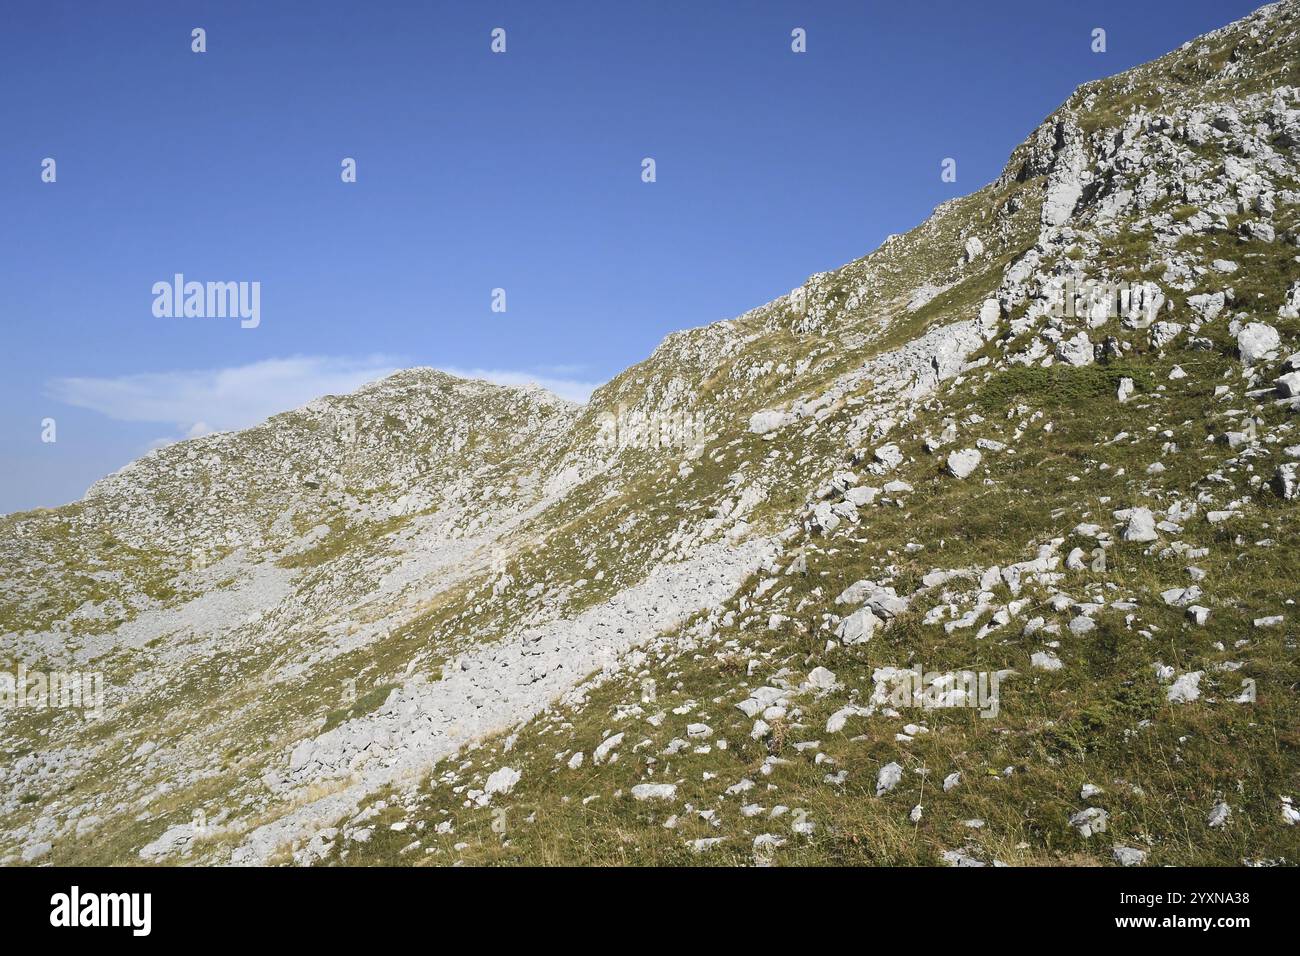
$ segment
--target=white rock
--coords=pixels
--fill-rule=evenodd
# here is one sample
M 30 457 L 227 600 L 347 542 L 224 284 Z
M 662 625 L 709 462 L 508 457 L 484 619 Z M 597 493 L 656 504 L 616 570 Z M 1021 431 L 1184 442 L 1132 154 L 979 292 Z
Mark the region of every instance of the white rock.
M 1048 226 L 1061 226 L 1068 223 L 1084 190 L 1083 169 L 1087 159 L 1074 147 L 1067 146 L 1048 179 L 1047 190 L 1040 214 L 1042 223 Z M 1077 151 L 1068 157 L 1064 154 L 1070 149 Z
M 1276 469 L 1273 481 L 1273 485 L 1279 496 L 1285 500 L 1293 500 L 1300 496 L 1300 463 L 1290 462 L 1279 464 Z
M 1245 364 L 1253 364 L 1275 354 L 1280 346 L 1280 336 L 1276 329 L 1264 323 L 1248 323 L 1237 333 L 1237 343 L 1241 361 Z
M 873 454 L 876 464 L 872 466 L 878 473 L 896 468 L 903 460 L 903 454 L 898 445 L 891 443 L 882 446 L 874 450 Z
M 1227 822 L 1231 815 L 1231 808 L 1224 802 L 1220 800 L 1211 810 L 1207 817 L 1207 826 L 1217 829 L 1223 827 Z
M 1108 812 L 1102 808 L 1090 807 L 1071 816 L 1068 822 L 1085 838 L 1107 831 Z
M 956 478 L 963 479 L 969 476 L 980 464 L 982 457 L 980 452 L 975 449 L 963 449 L 950 453 L 947 457 L 947 470 Z
M 890 791 L 902 780 L 902 767 L 896 762 L 890 762 L 882 767 L 878 772 L 876 784 L 876 796 L 880 796 Z
M 837 686 L 835 674 L 825 667 L 819 666 L 810 671 L 808 675 L 808 683 L 815 688 L 822 690 L 830 690 Z
M 46 841 L 42 841 L 25 846 L 21 854 L 21 858 L 24 863 L 30 863 L 42 858 L 50 853 L 53 849 L 52 843 Z
M 740 781 L 726 788 L 725 793 L 730 796 L 735 796 L 753 789 L 755 785 L 753 781 L 747 778 L 742 778 Z
M 633 798 L 639 801 L 654 800 L 671 800 L 676 798 L 676 785 L 663 783 L 643 783 L 632 786 L 631 791 Z
M 1132 509 L 1122 536 L 1125 541 L 1138 542 L 1148 542 L 1158 540 L 1158 535 L 1155 528 L 1155 520 L 1151 510 L 1142 506 Z
M 988 298 L 983 301 L 978 316 L 979 326 L 984 330 L 985 334 L 991 334 L 991 330 L 995 330 L 997 321 L 1001 314 L 1001 308 L 998 298 Z
M 608 756 L 614 749 L 620 745 L 624 738 L 624 734 L 620 732 L 605 739 L 593 752 L 592 758 L 594 764 L 599 765 L 604 763 Z
M 753 414 L 750 419 L 749 426 L 749 432 L 756 434 L 765 434 L 776 430 L 794 421 L 795 417 L 792 413 L 773 410 L 765 410 Z
M 1174 607 L 1187 607 L 1202 597 L 1203 593 L 1201 588 L 1195 584 L 1188 587 L 1167 589 L 1161 593 L 1162 599 L 1166 605 Z
M 1145 860 L 1147 856 L 1147 851 L 1125 846 L 1117 845 L 1113 847 L 1113 855 L 1116 862 L 1125 867 L 1141 865 Z
M 879 488 L 864 485 L 848 489 L 845 493 L 845 500 L 860 508 L 867 506 L 873 503 L 876 497 L 880 492 Z
M 870 609 L 864 607 L 845 618 L 836 629 L 836 636 L 846 645 L 855 645 L 869 641 L 880 624 L 879 620 Z
M 870 716 L 871 710 L 857 705 L 850 705 L 835 712 L 827 720 L 826 729 L 827 733 L 837 733 L 843 729 L 849 717 L 856 716 Z
M 1293 826 L 1300 822 L 1300 812 L 1294 807 L 1292 798 L 1285 796 L 1281 798 L 1281 814 L 1284 825 Z
M 1204 671 L 1195 671 L 1180 675 L 1167 690 L 1167 699 L 1173 703 L 1185 703 L 1197 700 L 1200 695 L 1199 682 L 1204 675 Z
M 1226 295 L 1222 291 L 1211 294 L 1199 294 L 1188 298 L 1188 304 L 1200 317 L 1205 322 L 1213 321 L 1222 311 L 1225 306 L 1226 300 Z
M 518 782 L 521 777 L 520 771 L 509 767 L 502 767 L 488 776 L 484 790 L 485 794 L 492 795 L 510 793 Z
M 1079 331 L 1074 337 L 1058 342 L 1055 350 L 1057 358 L 1069 365 L 1079 367 L 1090 365 L 1094 362 L 1094 348 L 1086 332 Z
M 1033 668 L 1047 671 L 1056 671 L 1062 669 L 1064 664 L 1056 655 L 1049 651 L 1034 652 L 1031 656 L 1031 665 Z
M 1183 332 L 1184 326 L 1179 323 L 1161 321 L 1153 325 L 1149 336 L 1152 347 L 1158 350 L 1162 349 L 1177 338 Z
M 1278 392 L 1282 397 L 1300 397 L 1300 372 L 1291 372 L 1281 376 L 1276 380 L 1276 384 Z

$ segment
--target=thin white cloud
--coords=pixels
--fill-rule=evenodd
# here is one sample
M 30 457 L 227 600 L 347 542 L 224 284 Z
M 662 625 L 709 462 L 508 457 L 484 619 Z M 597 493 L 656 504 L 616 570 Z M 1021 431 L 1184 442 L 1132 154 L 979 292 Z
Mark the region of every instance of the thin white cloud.
M 442 367 L 442 371 L 464 378 L 482 379 L 495 384 L 514 386 L 536 384 L 567 400 L 585 404 L 592 392 L 602 383 L 541 375 L 526 371 L 479 369 L 460 369 L 452 367 Z
M 176 430 L 172 436 L 156 439 L 151 448 L 180 439 L 252 426 L 277 413 L 296 408 L 326 394 L 348 394 L 403 367 L 391 357 L 378 355 L 360 358 L 307 356 L 265 360 L 228 368 L 143 373 L 114 377 L 79 377 L 55 379 L 47 384 L 48 395 L 69 405 L 90 409 L 118 421 L 164 423 Z M 568 400 L 584 403 L 598 383 L 510 370 L 443 368 L 450 374 L 506 385 L 537 384 Z
M 322 395 L 347 393 L 395 371 L 399 366 L 384 356 L 349 358 L 300 356 L 283 359 L 270 359 L 230 368 L 143 373 L 109 378 L 57 378 L 46 386 L 51 397 L 71 405 L 93 410 L 118 421 L 164 423 L 175 427 L 179 437 L 193 437 L 207 433 L 249 427 L 277 413 L 296 408 Z
M 542 364 L 534 367 L 534 370 L 542 374 L 554 376 L 573 376 L 585 370 L 587 366 L 583 364 Z

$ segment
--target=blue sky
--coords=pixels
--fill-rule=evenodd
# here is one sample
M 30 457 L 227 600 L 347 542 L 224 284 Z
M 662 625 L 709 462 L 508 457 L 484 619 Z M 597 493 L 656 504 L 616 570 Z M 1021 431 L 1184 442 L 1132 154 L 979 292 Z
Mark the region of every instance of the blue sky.
M 0 30 L 0 263 L 5 291 L 0 377 L 0 512 L 64 503 L 157 443 L 252 422 L 326 392 L 345 391 L 394 367 L 428 365 L 510 381 L 536 379 L 574 397 L 648 355 L 667 332 L 738 315 L 918 224 L 939 201 L 975 190 L 998 175 L 1011 149 L 1078 84 L 1151 59 L 1258 6 L 1234 0 L 926 2 L 441 2 L 7 2 Z M 181 272 L 190 280 L 261 282 L 260 325 L 242 329 L 237 318 L 156 318 L 151 287 Z M 956 184 L 939 180 L 944 156 L 958 160 Z M 340 181 L 342 158 L 356 158 L 357 183 Z M 807 53 L 790 51 L 792 28 L 807 30 Z M 505 28 L 507 53 L 490 52 L 490 31 Z M 1107 30 L 1107 52 L 1090 52 L 1092 28 Z M 207 30 L 207 53 L 191 52 L 192 28 Z M 641 182 L 642 158 L 655 158 L 657 182 Z M 56 159 L 57 182 L 41 182 L 43 158 Z M 506 312 L 491 311 L 492 289 L 506 289 Z M 44 418 L 56 419 L 57 442 L 41 441 Z

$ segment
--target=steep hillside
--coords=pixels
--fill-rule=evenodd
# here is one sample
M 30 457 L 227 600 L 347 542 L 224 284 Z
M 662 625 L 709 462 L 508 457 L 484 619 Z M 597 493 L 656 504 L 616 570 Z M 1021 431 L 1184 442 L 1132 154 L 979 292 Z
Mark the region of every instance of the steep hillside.
M 0 526 L 0 656 L 33 672 L 92 670 L 105 675 L 105 710 L 0 709 L 0 863 L 999 863 L 1242 864 L 1300 859 L 1300 759 L 1296 598 L 1300 433 L 1300 1 L 1271 6 L 1129 73 L 1082 87 L 1015 150 L 1001 178 L 863 257 L 734 320 L 678 333 L 577 407 L 535 389 L 508 389 L 416 369 L 238 432 L 192 440 L 155 452 L 100 483 L 76 506 L 7 517 Z

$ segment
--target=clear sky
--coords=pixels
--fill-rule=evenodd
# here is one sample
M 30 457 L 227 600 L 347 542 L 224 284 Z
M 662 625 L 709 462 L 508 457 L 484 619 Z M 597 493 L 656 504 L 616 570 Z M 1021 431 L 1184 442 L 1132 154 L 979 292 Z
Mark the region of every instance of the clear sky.
M 1120 71 L 1251 11 L 1254 0 L 1042 0 L 578 2 L 361 2 L 5 0 L 0 18 L 0 266 L 4 290 L 0 385 L 0 512 L 63 503 L 156 444 L 213 429 L 241 427 L 325 393 L 348 390 L 393 368 L 423 364 L 507 381 L 536 380 L 576 398 L 651 352 L 665 333 L 738 315 L 920 223 L 936 204 L 995 179 L 1012 149 L 1081 82 Z M 237 318 L 155 317 L 153 286 L 180 272 L 189 280 L 260 282 L 260 324 L 244 329 Z M 957 159 L 957 183 L 940 181 L 943 158 Z M 191 52 L 193 27 L 205 28 L 207 52 Z M 343 158 L 356 159 L 357 182 L 341 182 Z M 791 51 L 793 28 L 806 29 L 806 54 Z M 1093 28 L 1106 29 L 1106 53 L 1091 52 Z M 489 50 L 495 27 L 506 30 L 506 53 Z M 654 158 L 657 182 L 642 182 L 643 158 Z M 494 288 L 506 290 L 506 312 L 491 311 Z M 41 181 L 45 158 L 55 159 L 56 182 Z M 41 441 L 45 418 L 56 420 L 55 442 Z

